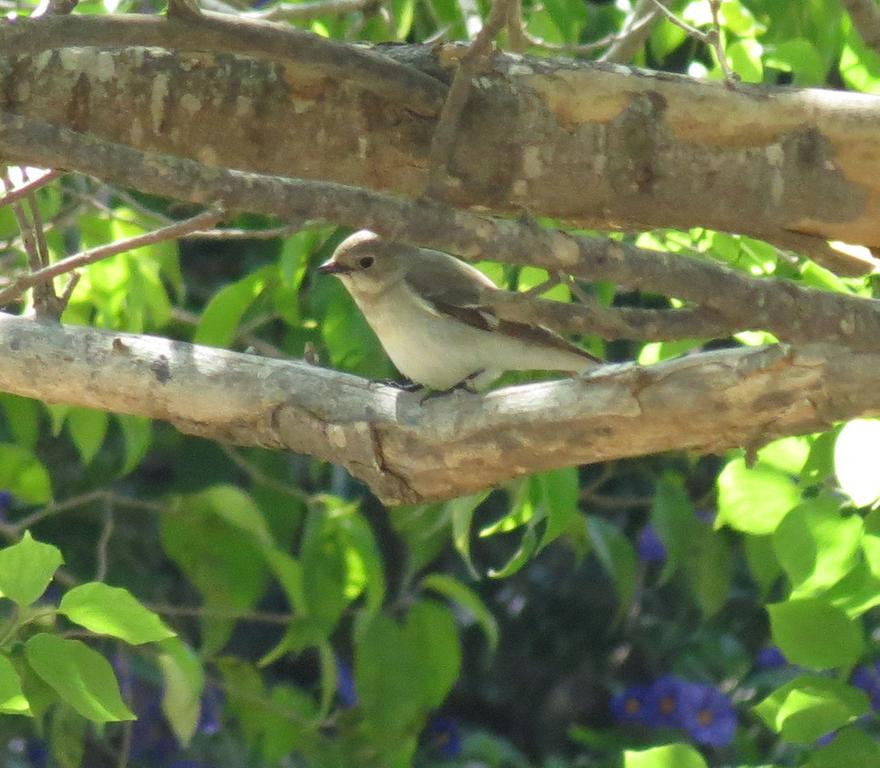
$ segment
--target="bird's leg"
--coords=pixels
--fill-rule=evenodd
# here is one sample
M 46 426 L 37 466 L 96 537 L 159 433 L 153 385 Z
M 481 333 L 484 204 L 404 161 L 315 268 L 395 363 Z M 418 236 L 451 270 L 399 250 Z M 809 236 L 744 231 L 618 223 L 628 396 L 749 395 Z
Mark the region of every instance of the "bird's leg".
M 485 372 L 485 369 L 479 369 L 473 372 L 451 387 L 445 390 L 436 391 L 431 391 L 425 394 L 420 400 L 420 404 L 424 404 L 426 401 L 435 397 L 444 396 L 457 391 L 466 391 L 472 394 L 477 394 L 476 390 L 474 387 L 474 382 L 481 374 Z

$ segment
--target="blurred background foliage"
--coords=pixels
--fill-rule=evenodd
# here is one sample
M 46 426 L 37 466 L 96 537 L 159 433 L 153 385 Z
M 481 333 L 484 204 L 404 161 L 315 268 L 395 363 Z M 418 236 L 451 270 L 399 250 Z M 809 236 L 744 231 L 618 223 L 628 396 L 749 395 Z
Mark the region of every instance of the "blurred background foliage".
M 859 420 L 823 434 L 779 440 L 750 457 L 666 455 L 550 472 L 447 503 L 385 509 L 343 470 L 300 456 L 232 448 L 179 434 L 164 423 L 0 395 L 0 591 L 0 763 L 11 768 L 50 766 L 393 768 L 407 766 L 698 768 L 705 766 L 880 766 L 880 668 L 876 648 L 880 594 L 880 422 Z M 332 228 L 291 229 L 257 216 L 239 216 L 220 239 L 191 238 L 123 253 L 84 269 L 63 320 L 319 362 L 374 379 L 396 376 L 376 340 L 338 282 L 313 271 L 346 233 Z M 745 82 L 875 91 L 880 83 L 879 55 L 864 45 L 837 0 L 723 0 L 720 28 L 731 64 Z M 178 205 L 69 175 L 37 195 L 54 257 L 145 231 L 189 213 Z M 475 0 L 386 0 L 296 23 L 321 35 L 374 42 L 473 38 L 489 6 Z M 687 248 L 757 277 L 778 277 L 829 291 L 872 297 L 873 279 L 842 279 L 806 259 L 747 238 L 699 229 L 618 235 L 645 247 L 674 252 Z M 596 57 L 575 47 L 619 32 L 633 9 L 628 1 L 546 0 L 523 3 L 530 55 Z M 720 78 L 713 52 L 664 19 L 657 21 L 634 64 L 701 77 Z M 592 338 L 581 343 L 609 359 L 652 362 L 706 347 L 709 340 L 607 344 Z M 25 267 L 18 229 L 9 207 L 0 209 L 0 275 Z M 510 289 L 525 290 L 547 278 L 540 269 L 484 264 L 487 274 Z M 578 286 L 608 304 L 657 307 L 671 302 L 598 284 Z M 156 12 L 148 0 L 85 0 L 76 13 Z M 708 1 L 670 2 L 678 17 L 705 31 L 712 22 Z M 751 332 L 711 345 L 764 344 L 773 337 Z M 28 3 L 0 0 L 9 15 L 31 13 Z M 557 286 L 550 297 L 572 301 L 568 286 Z M 268 2 L 259 10 L 282 13 L 288 4 Z

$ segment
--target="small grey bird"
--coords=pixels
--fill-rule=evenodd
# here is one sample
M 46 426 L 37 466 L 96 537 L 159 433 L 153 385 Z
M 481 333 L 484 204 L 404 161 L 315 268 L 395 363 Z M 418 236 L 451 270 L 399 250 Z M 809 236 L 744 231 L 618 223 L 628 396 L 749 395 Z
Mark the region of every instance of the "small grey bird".
M 353 298 L 398 370 L 412 381 L 435 390 L 447 390 L 462 384 L 482 389 L 507 370 L 536 370 L 582 372 L 602 362 L 546 328 L 498 319 L 491 307 L 481 303 L 481 291 L 497 290 L 497 286 L 476 268 L 444 253 L 381 240 L 375 233 L 363 229 L 347 238 L 337 248 L 332 257 L 318 268 L 319 273 L 337 275 Z

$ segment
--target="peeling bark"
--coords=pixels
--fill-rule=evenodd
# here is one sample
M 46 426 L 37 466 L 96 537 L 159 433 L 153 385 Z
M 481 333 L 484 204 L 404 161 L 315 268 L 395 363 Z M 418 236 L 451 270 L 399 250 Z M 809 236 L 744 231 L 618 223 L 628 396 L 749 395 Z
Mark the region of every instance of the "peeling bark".
M 0 390 L 43 400 L 146 416 L 170 422 L 183 432 L 237 444 L 283 448 L 342 464 L 388 504 L 443 499 L 495 485 L 518 476 L 547 469 L 671 450 L 721 451 L 734 446 L 757 447 L 777 437 L 823 430 L 837 420 L 880 414 L 880 354 L 853 354 L 834 345 L 783 346 L 739 349 L 693 355 L 644 368 L 630 364 L 606 366 L 585 377 L 506 388 L 482 396 L 458 393 L 419 404 L 419 396 L 297 361 L 280 361 L 151 337 L 55 325 L 0 313 Z
M 753 235 L 796 250 L 822 249 L 821 237 L 880 248 L 880 99 L 875 96 L 819 90 L 739 86 L 732 91 L 714 83 L 611 65 L 496 54 L 476 78 L 462 119 L 444 193 L 452 204 L 503 213 L 527 210 L 585 226 L 609 229 L 704 226 Z M 323 179 L 415 196 L 424 189 L 437 105 L 464 49 L 460 46 L 380 46 L 370 53 L 370 66 L 379 71 L 378 59 L 389 63 L 383 75 L 363 74 L 350 53 L 361 49 L 328 40 L 332 53 L 305 33 L 254 23 L 155 19 L 74 17 L 26 21 L 0 28 L 0 89 L 4 109 L 137 147 L 196 159 L 212 164 L 302 178 Z

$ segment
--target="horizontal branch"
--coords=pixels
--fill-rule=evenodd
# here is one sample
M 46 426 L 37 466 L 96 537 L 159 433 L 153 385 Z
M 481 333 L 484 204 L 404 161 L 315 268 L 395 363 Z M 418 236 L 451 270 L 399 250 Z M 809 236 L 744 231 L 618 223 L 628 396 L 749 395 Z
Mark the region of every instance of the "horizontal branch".
M 835 420 L 880 414 L 880 354 L 853 355 L 833 345 L 745 348 L 689 356 L 642 368 L 632 364 L 604 366 L 588 377 L 510 387 L 481 396 L 462 392 L 420 403 L 420 396 L 298 361 L 279 361 L 158 338 L 51 324 L 0 313 L 0 391 L 56 402 L 140 415 L 168 421 L 184 432 L 226 442 L 290 450 L 344 465 L 388 504 L 446 498 L 493 486 L 515 477 L 553 468 L 672 450 L 720 451 L 735 446 L 757 447 L 776 437 L 825 429 Z
M 92 46 L 98 48 L 117 48 L 125 46 L 152 46 L 165 49 L 224 52 L 289 63 L 329 77 L 342 79 L 410 108 L 417 114 L 439 114 L 447 89 L 443 82 L 370 49 L 350 45 L 297 29 L 285 24 L 243 19 L 230 15 L 204 12 L 200 15 L 165 17 L 138 15 L 110 15 L 101 17 L 99 22 L 88 16 L 41 17 L 34 19 L 17 18 L 15 24 L 0 25 L 0 51 L 7 56 L 25 55 L 77 46 Z
M 502 214 L 531 213 L 594 229 L 707 228 L 750 235 L 808 255 L 840 274 L 871 272 L 878 259 L 841 254 L 827 245 L 829 238 L 880 249 L 880 156 L 874 150 L 880 140 L 880 98 L 867 94 L 743 85 L 731 90 L 717 83 L 616 65 L 495 53 L 487 58 L 473 82 L 448 167 L 447 199 L 457 206 Z M 430 144 L 444 96 L 467 48 L 459 44 L 362 47 L 325 39 L 289 27 L 211 16 L 168 19 L 116 14 L 23 20 L 0 26 L 0 89 L 8 110 L 138 148 L 250 171 L 329 180 L 412 197 L 422 194 L 430 171 Z
M 842 343 L 851 349 L 880 350 L 880 302 L 800 287 L 789 281 L 753 278 L 703 259 L 651 251 L 608 239 L 576 237 L 520 221 L 487 218 L 430 200 L 413 201 L 334 183 L 296 180 L 222 169 L 179 158 L 144 152 L 0 111 L 0 154 L 45 167 L 63 167 L 146 192 L 196 203 L 301 220 L 323 220 L 356 228 L 369 228 L 388 238 L 451 252 L 469 260 L 488 259 L 560 270 L 587 280 L 607 280 L 629 288 L 654 292 L 699 304 L 722 318 L 729 329 L 768 330 L 784 341 L 799 343 L 821 341 Z

